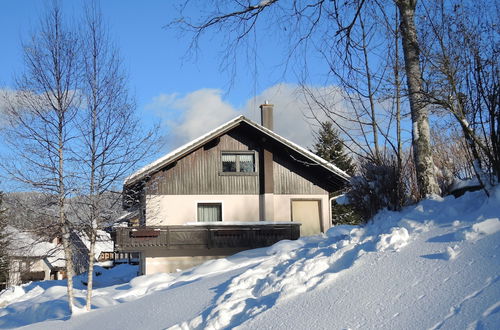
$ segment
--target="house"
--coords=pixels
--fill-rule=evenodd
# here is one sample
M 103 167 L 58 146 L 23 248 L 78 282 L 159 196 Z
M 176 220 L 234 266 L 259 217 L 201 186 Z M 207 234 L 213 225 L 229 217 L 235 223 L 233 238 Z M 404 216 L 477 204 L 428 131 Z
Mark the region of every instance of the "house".
M 31 281 L 46 280 L 56 280 L 65 278 L 65 264 L 64 253 L 61 245 L 55 238 L 52 242 L 45 241 L 33 234 L 20 231 L 12 226 L 7 226 L 6 232 L 11 238 L 8 251 L 9 259 L 7 287 L 17 285 Z
M 330 198 L 332 193 L 342 188 L 350 177 L 335 166 L 305 149 L 273 132 L 273 105 L 265 104 L 261 107 L 262 126 L 242 116 L 233 119 L 155 161 L 128 177 L 124 184 L 124 209 L 137 211 L 140 227 L 128 227 L 116 228 L 116 249 L 121 252 L 140 252 L 142 274 L 188 268 L 205 260 L 229 255 L 245 249 L 270 245 L 281 239 L 295 239 L 302 235 L 311 235 L 326 231 L 331 225 Z
M 6 233 L 9 237 L 8 258 L 9 262 L 6 287 L 17 285 L 31 281 L 56 280 L 61 280 L 66 278 L 66 261 L 61 239 L 56 234 L 52 240 L 48 241 L 47 238 L 27 231 L 22 231 L 12 226 L 7 226 Z M 88 267 L 88 254 L 90 243 L 84 234 L 73 231 L 70 235 L 70 239 L 73 252 L 73 267 L 76 275 L 86 271 Z M 109 234 L 98 229 L 95 250 L 95 262 L 99 265 L 105 267 L 112 267 L 115 256 L 113 242 Z
M 114 243 L 109 233 L 103 230 L 96 230 L 96 239 L 94 249 L 94 260 L 99 266 L 106 267 L 112 267 L 114 264 L 115 256 L 114 247 Z M 90 240 L 84 232 L 77 233 L 79 234 L 74 233 L 73 243 L 80 252 L 80 254 L 85 256 L 84 266 L 87 267 L 88 263 L 88 256 L 90 249 Z M 75 244 L 76 241 L 79 244 Z

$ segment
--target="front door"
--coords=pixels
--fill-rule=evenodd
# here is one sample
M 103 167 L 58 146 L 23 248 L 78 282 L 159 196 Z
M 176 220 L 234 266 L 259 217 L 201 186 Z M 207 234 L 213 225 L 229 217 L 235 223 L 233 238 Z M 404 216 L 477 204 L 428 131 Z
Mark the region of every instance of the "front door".
M 318 234 L 321 232 L 320 200 L 292 200 L 292 221 L 296 222 L 300 222 L 302 224 L 300 228 L 301 236 L 306 236 Z

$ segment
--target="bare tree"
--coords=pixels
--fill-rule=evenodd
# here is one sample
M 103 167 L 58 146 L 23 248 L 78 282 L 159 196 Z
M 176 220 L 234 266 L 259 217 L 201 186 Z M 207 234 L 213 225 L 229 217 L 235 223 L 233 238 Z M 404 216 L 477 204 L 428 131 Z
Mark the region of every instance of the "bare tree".
M 246 40 L 251 39 L 251 44 L 258 41 L 257 33 L 259 21 L 264 23 L 266 30 L 287 31 L 288 54 L 285 61 L 287 65 L 294 54 L 306 63 L 311 50 L 322 48 L 321 44 L 326 44 L 333 48 L 338 47 L 343 50 L 345 58 L 349 61 L 352 50 L 360 45 L 353 37 L 354 27 L 363 26 L 363 11 L 378 8 L 378 13 L 384 13 L 396 3 L 401 24 L 401 32 L 404 54 L 404 63 L 408 85 L 408 97 L 410 101 L 411 116 L 413 124 L 413 144 L 419 188 L 422 196 L 439 193 L 439 187 L 435 179 L 430 142 L 430 133 L 428 115 L 428 107 L 422 85 L 419 52 L 419 43 L 415 21 L 416 0 L 396 0 L 392 2 L 356 0 L 344 1 L 325 1 L 321 0 L 284 2 L 279 0 L 259 1 L 246 1 L 219 1 L 212 5 L 207 15 L 194 19 L 183 14 L 183 10 L 193 2 L 185 2 L 181 9 L 180 18 L 170 24 L 194 34 L 192 46 L 196 47 L 199 39 L 208 29 L 215 29 L 226 32 L 230 41 L 227 51 L 233 51 Z M 373 101 L 373 87 L 370 82 L 368 86 L 368 100 Z M 376 132 L 376 121 L 371 121 L 372 131 Z M 370 71 L 365 68 L 365 73 L 371 82 Z M 373 141 L 378 148 L 377 136 L 375 132 Z M 369 106 L 370 114 L 373 107 L 373 102 Z M 377 147 L 373 154 L 377 155 Z
M 498 9 L 495 4 L 488 1 L 478 1 L 472 4 L 450 1 L 441 1 L 425 6 L 426 19 L 423 24 L 433 35 L 422 44 L 422 55 L 427 65 L 427 71 L 424 77 L 427 87 L 427 97 L 441 115 L 450 114 L 456 126 L 461 130 L 465 143 L 472 157 L 473 167 L 479 180 L 486 187 L 499 182 L 500 174 L 500 88 L 499 77 L 500 69 L 498 59 L 500 52 L 498 17 Z
M 345 55 L 345 48 L 327 45 L 319 49 L 324 61 L 328 63 L 329 71 L 340 88 L 337 92 L 344 99 L 344 103 L 337 104 L 329 102 L 332 97 L 324 97 L 306 86 L 302 86 L 310 105 L 313 119 L 319 120 L 318 115 L 324 116 L 330 119 L 344 135 L 349 149 L 359 157 L 380 165 L 386 157 L 385 153 L 400 154 L 401 137 L 398 129 L 392 126 L 400 124 L 401 118 L 397 116 L 397 104 L 390 73 L 392 68 L 396 68 L 399 61 L 398 53 L 392 54 L 393 45 L 396 38 L 397 31 L 393 31 L 394 20 L 390 21 L 388 16 L 382 11 L 382 19 L 376 15 L 360 13 L 359 24 L 351 29 L 349 38 L 351 43 L 350 54 Z M 394 79 L 399 83 L 399 76 Z
M 5 140 L 10 147 L 11 152 L 10 156 L 3 165 L 6 170 L 13 178 L 32 189 L 44 192 L 57 197 L 57 211 L 54 215 L 58 222 L 66 259 L 67 287 L 69 310 L 73 311 L 73 275 L 72 252 L 70 240 L 71 225 L 67 218 L 66 209 L 66 202 L 72 177 L 71 168 L 68 164 L 68 147 L 74 136 L 70 133 L 78 104 L 76 93 L 78 86 L 78 44 L 76 36 L 67 28 L 59 7 L 54 3 L 42 18 L 38 29 L 27 43 L 23 44 L 25 72 L 16 79 L 16 97 L 8 100 L 8 115 L 9 125 Z
M 79 138 L 75 156 L 81 166 L 79 170 L 82 187 L 80 192 L 81 198 L 78 215 L 84 226 L 84 233 L 90 241 L 88 260 L 88 275 L 86 309 L 90 311 L 93 285 L 93 272 L 95 256 L 95 245 L 98 238 L 97 231 L 110 222 L 109 204 L 121 203 L 121 193 L 112 193 L 117 191 L 126 173 L 139 162 L 156 142 L 156 129 L 146 132 L 142 132 L 139 120 L 135 115 L 135 105 L 127 90 L 127 77 L 122 68 L 122 64 L 118 51 L 110 39 L 98 5 L 94 1 L 85 8 L 85 16 L 82 23 L 80 38 L 82 42 L 81 63 L 83 72 L 80 92 L 83 99 L 82 110 L 78 117 Z
M 421 195 L 424 196 L 431 194 L 439 194 L 440 190 L 435 177 L 430 138 L 429 112 L 428 103 L 423 92 L 423 88 L 422 73 L 420 67 L 420 48 L 415 21 L 415 15 L 417 0 L 396 0 L 400 15 L 402 40 L 409 97 L 413 127 L 413 150 L 417 175 L 417 181 Z
M 0 290 L 5 289 L 7 285 L 9 276 L 9 256 L 8 252 L 9 248 L 9 236 L 6 230 L 7 228 L 7 219 L 5 215 L 5 210 L 3 204 L 3 194 L 4 193 L 0 192 Z

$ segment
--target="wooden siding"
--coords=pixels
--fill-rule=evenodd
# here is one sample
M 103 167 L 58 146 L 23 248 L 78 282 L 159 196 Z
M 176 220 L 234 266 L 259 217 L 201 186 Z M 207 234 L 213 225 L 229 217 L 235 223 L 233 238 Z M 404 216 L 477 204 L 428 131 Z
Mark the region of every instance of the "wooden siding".
M 309 195 L 328 194 L 328 192 L 312 182 L 305 177 L 307 172 L 300 168 L 296 162 L 292 161 L 286 161 L 286 156 L 280 157 L 275 154 L 274 157 L 273 167 L 274 179 L 274 194 L 300 194 Z
M 238 135 L 238 132 L 233 131 L 208 143 L 203 147 L 196 150 L 172 164 L 154 174 L 146 185 L 146 194 L 174 195 L 211 194 L 259 194 L 259 180 L 258 175 L 220 175 L 221 167 L 221 151 L 243 151 L 254 150 L 255 145 L 242 135 Z M 258 151 L 255 154 L 255 163 L 258 164 Z
M 337 191 L 343 184 L 329 172 L 292 150 L 275 141 L 269 140 L 261 133 L 242 125 L 219 137 L 215 138 L 201 147 L 182 157 L 153 174 L 146 182 L 145 187 L 146 194 L 161 195 L 230 195 L 274 193 L 287 195 L 296 194 L 311 195 L 326 194 L 330 191 Z M 249 175 L 236 174 L 232 175 L 222 174 L 221 153 L 225 151 L 255 151 L 255 159 L 256 173 Z M 264 148 L 272 158 L 272 180 L 268 180 L 272 185 L 265 192 L 264 167 L 264 161 L 263 152 Z

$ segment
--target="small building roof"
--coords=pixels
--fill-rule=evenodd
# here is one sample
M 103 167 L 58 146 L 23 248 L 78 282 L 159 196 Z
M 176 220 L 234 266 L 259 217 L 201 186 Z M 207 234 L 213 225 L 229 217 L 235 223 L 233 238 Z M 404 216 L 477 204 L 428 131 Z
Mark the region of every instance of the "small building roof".
M 94 250 L 94 256 L 97 261 L 102 252 L 114 252 L 114 242 L 111 238 L 110 234 L 103 230 L 96 230 L 96 240 Z M 87 249 L 90 250 L 90 241 L 86 234 L 83 233 L 79 233 L 78 236 Z
M 7 226 L 6 231 L 10 238 L 8 251 L 11 256 L 15 258 L 34 258 L 45 259 L 50 267 L 65 267 L 65 262 L 64 253 L 61 245 L 50 242 L 44 241 L 41 239 L 30 233 L 21 231 L 15 227 Z
M 136 183 L 169 164 L 177 160 L 215 138 L 224 134 L 242 123 L 246 123 L 257 130 L 263 133 L 270 138 L 294 150 L 311 161 L 319 165 L 347 182 L 350 178 L 349 175 L 334 165 L 304 148 L 285 138 L 277 134 L 271 130 L 243 116 L 239 116 L 223 124 L 211 131 L 183 145 L 137 171 L 125 179 L 124 186 L 129 186 Z

